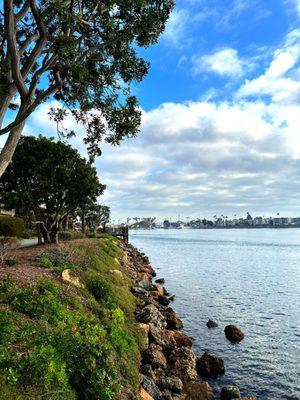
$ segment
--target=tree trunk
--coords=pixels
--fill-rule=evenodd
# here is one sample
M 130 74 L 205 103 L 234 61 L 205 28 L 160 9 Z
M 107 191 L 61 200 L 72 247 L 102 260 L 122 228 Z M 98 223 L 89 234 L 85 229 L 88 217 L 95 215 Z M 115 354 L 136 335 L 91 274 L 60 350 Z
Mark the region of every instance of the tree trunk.
M 19 141 L 25 125 L 25 121 L 24 121 L 10 132 L 7 139 L 5 144 L 1 151 L 0 156 L 0 179 L 3 174 L 8 166 L 11 162 L 14 153 L 17 145 Z
M 86 220 L 85 215 L 82 215 L 81 222 L 82 220 L 82 233 L 85 233 L 86 227 Z

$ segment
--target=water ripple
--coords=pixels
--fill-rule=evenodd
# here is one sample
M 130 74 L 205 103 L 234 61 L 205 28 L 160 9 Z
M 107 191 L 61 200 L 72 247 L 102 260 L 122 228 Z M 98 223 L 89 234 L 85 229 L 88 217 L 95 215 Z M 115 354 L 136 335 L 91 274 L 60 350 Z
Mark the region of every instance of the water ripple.
M 265 230 L 199 230 L 135 232 L 131 234 L 131 242 L 146 253 L 155 267 L 165 279 L 169 291 L 177 295 L 174 307 L 183 319 L 185 331 L 195 338 L 194 345 L 195 351 L 200 354 L 204 351 L 211 351 L 222 356 L 225 362 L 226 372 L 224 376 L 210 382 L 217 393 L 224 384 L 235 383 L 240 387 L 243 395 L 254 394 L 261 400 L 300 400 L 300 394 L 300 268 L 300 229 L 286 230 Z M 231 323 L 240 326 L 246 334 L 245 340 L 238 344 L 232 344 L 226 340 L 223 330 L 224 326 Z M 205 324 L 209 317 L 219 321 L 220 327 L 214 330 L 208 330 Z

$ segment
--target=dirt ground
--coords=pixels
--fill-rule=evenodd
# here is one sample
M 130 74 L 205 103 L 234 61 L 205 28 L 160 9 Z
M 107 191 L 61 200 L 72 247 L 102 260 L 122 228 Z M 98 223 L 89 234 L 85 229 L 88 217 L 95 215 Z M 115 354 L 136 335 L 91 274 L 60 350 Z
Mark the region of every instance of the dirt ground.
M 17 283 L 22 285 L 31 284 L 40 278 L 46 278 L 53 277 L 52 271 L 46 268 L 38 266 L 35 260 L 41 252 L 47 250 L 51 245 L 49 246 L 36 246 L 25 248 L 19 249 L 14 252 L 12 256 L 17 262 L 15 266 L 0 265 L 0 279 L 10 277 Z

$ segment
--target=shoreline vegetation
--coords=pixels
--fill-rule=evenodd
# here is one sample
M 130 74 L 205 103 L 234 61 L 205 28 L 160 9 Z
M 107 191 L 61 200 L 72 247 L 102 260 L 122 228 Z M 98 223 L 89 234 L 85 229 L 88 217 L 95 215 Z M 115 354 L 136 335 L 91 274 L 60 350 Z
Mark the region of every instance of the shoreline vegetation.
M 167 292 L 163 278 L 157 279 L 147 256 L 136 249 L 109 235 L 104 234 L 98 239 L 79 239 L 57 244 L 20 249 L 15 252 L 16 264 L 12 266 L 0 265 L 0 316 L 1 322 L 0 343 L 1 349 L 0 372 L 0 398 L 8 400 L 70 400 L 74 399 L 105 400 L 205 400 L 242 398 L 237 387 L 229 386 L 223 388 L 221 393 L 214 394 L 209 384 L 203 379 L 203 375 L 214 376 L 224 373 L 224 361 L 208 352 L 197 358 L 192 349 L 192 339 L 183 332 L 183 324 L 170 305 L 175 296 Z M 240 340 L 244 336 L 234 328 L 227 329 Z M 208 321 L 208 329 L 216 327 L 214 321 Z

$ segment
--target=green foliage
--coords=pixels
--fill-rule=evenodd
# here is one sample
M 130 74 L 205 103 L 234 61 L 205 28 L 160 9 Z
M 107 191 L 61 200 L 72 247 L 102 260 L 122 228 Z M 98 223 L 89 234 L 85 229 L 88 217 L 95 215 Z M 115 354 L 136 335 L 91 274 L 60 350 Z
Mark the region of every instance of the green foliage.
M 141 119 L 141 112 L 138 102 L 131 89 L 134 84 L 141 81 L 147 74 L 150 64 L 140 57 L 139 47 L 145 48 L 157 42 L 159 36 L 164 30 L 166 22 L 174 5 L 173 0 L 141 0 L 105 1 L 91 0 L 83 2 L 69 2 L 54 0 L 36 2 L 37 11 L 33 13 L 30 6 L 26 12 L 26 0 L 19 0 L 12 3 L 12 13 L 20 15 L 20 9 L 25 9 L 20 21 L 15 26 L 19 54 L 17 64 L 7 43 L 4 15 L 8 21 L 10 8 L 5 2 L 0 18 L 0 64 L 0 98 L 9 104 L 11 109 L 15 111 L 15 120 L 11 124 L 0 130 L 0 134 L 5 134 L 21 123 L 43 102 L 53 95 L 63 105 L 57 109 L 51 109 L 50 116 L 56 123 L 60 134 L 70 139 L 76 132 L 65 129 L 63 122 L 71 114 L 78 124 L 83 125 L 86 132 L 84 139 L 91 159 L 102 153 L 99 146 L 101 141 L 118 145 L 123 138 L 135 136 L 138 132 Z M 16 90 L 21 100 L 21 111 L 17 113 L 18 105 L 12 103 Z M 17 73 L 11 73 L 13 61 Z M 42 31 L 40 35 L 36 38 L 32 33 Z M 20 74 L 23 79 L 21 83 L 17 81 Z
M 41 137 L 23 137 L 20 141 L 13 158 L 13 162 L 9 166 L 0 181 L 1 200 L 7 208 L 15 208 L 20 215 L 28 215 L 33 212 L 37 219 L 43 222 L 43 227 L 44 241 L 49 241 L 45 231 L 50 234 L 50 239 L 54 240 L 59 228 L 69 213 L 82 206 L 90 199 L 94 200 L 104 191 L 105 186 L 100 184 L 97 175 L 97 171 L 74 149 L 62 142 L 57 142 Z
M 57 248 L 48 249 L 48 250 L 42 252 L 38 257 L 36 261 L 40 264 L 50 268 L 54 267 L 63 266 L 67 264 L 70 261 L 68 253 L 65 249 L 61 247 L 57 247 Z
M 108 307 L 110 307 L 114 304 L 115 300 L 115 297 L 110 285 L 107 281 L 103 279 L 99 279 L 99 277 L 93 276 L 89 276 L 86 282 L 88 290 L 90 291 L 97 301 L 99 301 L 103 304 Z
M 38 261 L 47 259 L 52 268 L 59 268 L 60 264 L 72 262 L 75 272 L 86 285 L 84 289 L 69 290 L 67 286 L 48 280 L 39 281 L 33 286 L 18 286 L 9 279 L 0 280 L 0 398 L 26 400 L 38 399 L 41 394 L 50 394 L 44 398 L 54 400 L 114 400 L 121 385 L 131 388 L 136 394 L 139 386 L 139 374 L 138 369 L 140 357 L 139 342 L 139 334 L 134 320 L 135 300 L 129 289 L 130 281 L 125 276 L 121 279 L 110 273 L 111 269 L 120 268 L 119 260 L 123 257 L 115 239 L 107 235 L 105 239 L 85 241 L 79 244 L 70 242 L 62 247 L 52 248 L 42 253 Z M 40 389 L 37 396 L 36 388 Z
M 72 231 L 62 231 L 60 232 L 59 233 L 59 239 L 62 240 L 71 240 L 84 238 L 85 236 L 82 232 Z
M 0 236 L 11 236 L 22 237 L 22 236 L 24 232 L 24 223 L 23 219 L 15 217 L 9 216 L 0 216 Z

